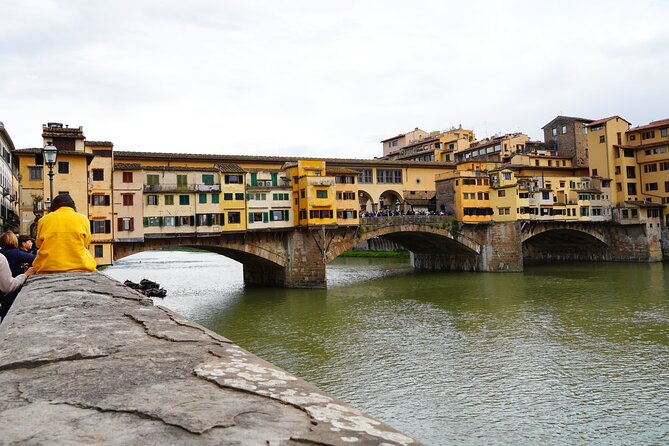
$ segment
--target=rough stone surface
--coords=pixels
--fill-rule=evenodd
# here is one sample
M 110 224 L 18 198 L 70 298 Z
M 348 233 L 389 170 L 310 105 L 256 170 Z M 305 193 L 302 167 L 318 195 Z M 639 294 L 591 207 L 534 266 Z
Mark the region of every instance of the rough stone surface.
M 315 445 L 415 445 L 419 443 L 235 345 L 230 341 L 161 307 L 155 306 L 147 298 L 99 273 L 72 273 L 33 276 L 19 295 L 7 318 L 0 326 L 0 415 L 3 427 L 0 444 L 96 444 Z

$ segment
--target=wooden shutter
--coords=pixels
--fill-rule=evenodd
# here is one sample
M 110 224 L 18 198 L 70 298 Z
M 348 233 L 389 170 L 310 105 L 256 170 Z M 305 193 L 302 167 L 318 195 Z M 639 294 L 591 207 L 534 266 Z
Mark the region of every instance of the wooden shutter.
M 117 221 L 117 225 L 118 231 L 123 231 L 123 218 L 118 218 Z

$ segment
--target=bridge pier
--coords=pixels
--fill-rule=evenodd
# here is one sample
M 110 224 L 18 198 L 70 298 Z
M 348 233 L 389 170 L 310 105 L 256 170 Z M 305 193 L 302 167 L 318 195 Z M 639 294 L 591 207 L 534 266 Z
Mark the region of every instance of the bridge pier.
M 497 222 L 493 224 L 464 225 L 459 229 L 460 235 L 455 236 L 455 240 L 466 235 L 478 243 L 478 252 L 453 249 L 448 252 L 412 253 L 411 259 L 413 267 L 418 270 L 475 271 L 502 272 L 518 272 L 523 271 L 523 262 L 521 244 L 521 233 L 519 224 L 515 222 Z
M 244 280 L 247 285 L 276 286 L 291 288 L 326 288 L 326 265 L 324 255 L 323 238 L 318 230 L 303 229 L 286 232 L 283 241 L 286 254 L 286 267 L 281 267 L 276 265 L 260 263 L 244 264 Z

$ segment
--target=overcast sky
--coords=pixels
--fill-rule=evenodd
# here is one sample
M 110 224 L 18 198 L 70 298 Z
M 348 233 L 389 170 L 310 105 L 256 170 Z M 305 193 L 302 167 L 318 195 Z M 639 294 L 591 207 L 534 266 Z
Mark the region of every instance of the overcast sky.
M 478 138 L 500 133 L 523 131 L 535 139 L 543 139 L 542 126 L 559 114 L 595 119 L 618 114 L 637 125 L 669 117 L 669 1 L 629 0 L 539 2 L 520 0 L 441 1 L 193 0 L 185 1 L 0 0 L 0 118 L 18 148 L 41 146 L 41 124 L 51 121 L 82 127 L 88 140 L 112 140 L 117 150 L 237 154 L 370 158 L 382 155 L 380 140 L 419 127 L 429 132 L 459 125 L 474 129 Z

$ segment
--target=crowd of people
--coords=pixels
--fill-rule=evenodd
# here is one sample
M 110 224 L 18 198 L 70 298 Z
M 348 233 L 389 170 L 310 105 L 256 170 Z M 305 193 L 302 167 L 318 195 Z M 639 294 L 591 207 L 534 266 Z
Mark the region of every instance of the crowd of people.
M 405 216 L 447 216 L 451 214 L 443 211 L 418 211 L 410 210 L 406 212 L 401 211 L 385 210 L 375 212 L 366 212 L 368 211 L 361 212 L 360 217 L 364 218 L 371 217 L 382 217 Z
M 0 235 L 0 291 L 3 295 L 0 299 L 0 318 L 5 318 L 18 293 L 28 277 L 34 274 L 69 272 L 88 272 L 95 271 L 97 264 L 88 249 L 91 240 L 90 223 L 86 216 L 76 212 L 75 203 L 69 194 L 59 194 L 52 202 L 49 213 L 38 221 L 37 237 L 34 242 L 29 236 L 23 235 L 18 236 L 10 230 Z

